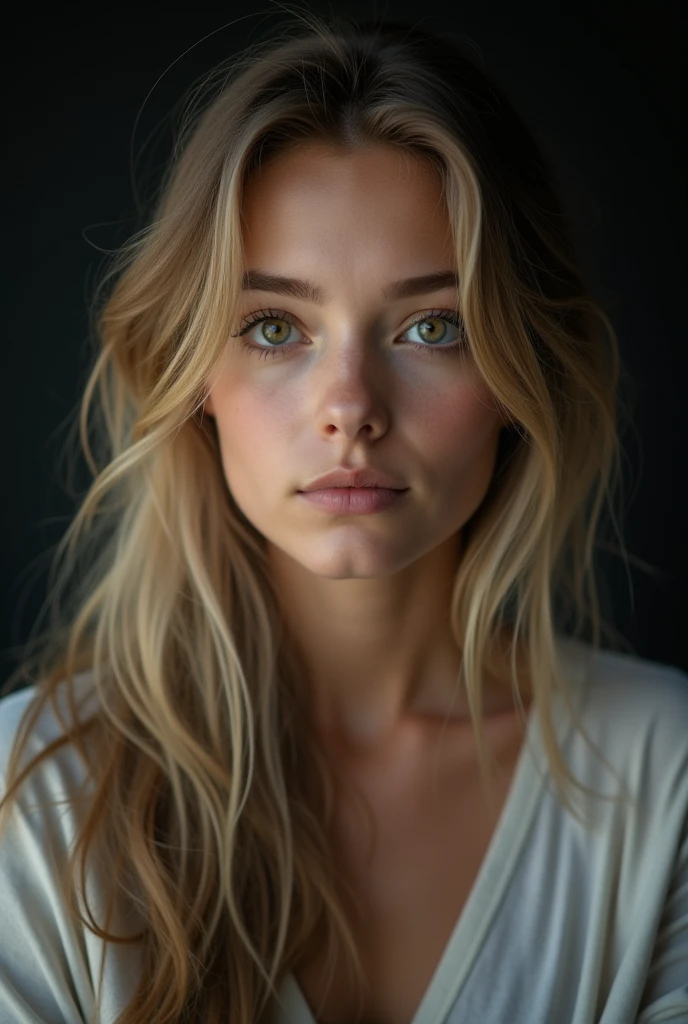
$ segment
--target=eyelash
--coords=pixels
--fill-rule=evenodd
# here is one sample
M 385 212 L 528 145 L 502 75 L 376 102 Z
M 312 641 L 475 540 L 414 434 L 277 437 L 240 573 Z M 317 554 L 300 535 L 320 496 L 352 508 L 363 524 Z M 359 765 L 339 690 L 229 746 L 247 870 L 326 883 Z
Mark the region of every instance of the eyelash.
M 243 325 L 232 337 L 241 337 L 241 344 L 243 348 L 252 353 L 257 352 L 260 358 L 272 357 L 284 354 L 293 345 L 286 345 L 264 348 L 243 340 L 243 336 L 256 324 L 265 320 L 280 319 L 296 327 L 295 322 L 287 312 L 272 310 L 260 310 L 241 320 Z M 461 330 L 462 337 L 451 345 L 443 348 L 435 347 L 414 342 L 409 343 L 413 348 L 428 352 L 432 355 L 439 353 L 455 356 L 462 352 L 466 344 L 466 337 L 462 318 L 453 310 L 434 310 L 420 315 L 409 324 L 403 334 L 417 324 L 429 319 L 440 319 L 448 322 Z

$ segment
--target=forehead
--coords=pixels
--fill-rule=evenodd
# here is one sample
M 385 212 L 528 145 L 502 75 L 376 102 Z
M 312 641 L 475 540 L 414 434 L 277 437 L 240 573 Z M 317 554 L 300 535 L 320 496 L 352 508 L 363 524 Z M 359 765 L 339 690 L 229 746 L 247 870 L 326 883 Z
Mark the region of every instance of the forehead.
M 246 183 L 242 200 L 243 238 L 249 264 L 266 255 L 276 258 L 280 252 L 308 251 L 311 258 L 328 260 L 348 253 L 360 259 L 363 250 L 373 258 L 376 253 L 389 259 L 394 249 L 402 259 L 419 247 L 435 261 L 454 250 L 445 247 L 451 243 L 450 228 L 437 169 L 419 156 L 385 144 L 358 149 L 345 149 L 320 143 L 298 145 L 270 161 Z

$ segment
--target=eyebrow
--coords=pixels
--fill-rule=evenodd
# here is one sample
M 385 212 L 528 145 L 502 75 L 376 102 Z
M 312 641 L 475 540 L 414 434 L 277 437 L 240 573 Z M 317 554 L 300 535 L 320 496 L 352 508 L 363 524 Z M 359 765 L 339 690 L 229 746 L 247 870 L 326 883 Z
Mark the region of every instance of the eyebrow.
M 322 306 L 328 298 L 323 289 L 308 281 L 268 273 L 261 270 L 249 270 L 242 274 L 242 290 L 273 292 L 286 295 Z M 392 283 L 383 289 L 383 297 L 388 301 L 394 301 L 421 294 L 425 294 L 451 287 L 459 287 L 459 278 L 455 271 L 447 270 L 401 280 Z

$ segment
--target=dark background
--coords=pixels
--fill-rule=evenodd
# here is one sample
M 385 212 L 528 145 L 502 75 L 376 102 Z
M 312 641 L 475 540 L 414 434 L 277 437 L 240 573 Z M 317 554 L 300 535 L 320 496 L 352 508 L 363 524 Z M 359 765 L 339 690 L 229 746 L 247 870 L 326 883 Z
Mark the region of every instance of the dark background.
M 226 4 L 219 7 L 197 3 L 180 8 L 77 5 L 23 16 L 17 7 L 6 42 L 6 118 L 3 306 L 5 335 L 1 353 L 4 472 L 0 681 L 10 672 L 45 599 L 48 562 L 89 480 L 80 460 L 73 475 L 58 455 L 85 380 L 89 297 L 106 251 L 117 247 L 138 227 L 137 200 L 149 196 L 171 146 L 170 115 L 196 79 L 217 63 L 278 27 L 287 12 L 280 4 Z M 307 7 L 316 13 L 386 14 L 396 20 L 465 35 L 488 73 L 503 87 L 531 128 L 555 172 L 565 209 L 572 215 L 582 271 L 618 331 L 622 356 L 635 383 L 632 429 L 623 438 L 625 493 L 623 535 L 631 557 L 653 566 L 652 574 L 611 559 L 605 571 L 613 597 L 616 625 L 638 655 L 688 669 L 685 522 L 686 442 L 685 219 L 683 167 L 678 158 L 682 29 L 678 3 L 595 0 L 568 6 L 486 0 L 452 4 L 450 15 L 438 3 L 312 3 Z

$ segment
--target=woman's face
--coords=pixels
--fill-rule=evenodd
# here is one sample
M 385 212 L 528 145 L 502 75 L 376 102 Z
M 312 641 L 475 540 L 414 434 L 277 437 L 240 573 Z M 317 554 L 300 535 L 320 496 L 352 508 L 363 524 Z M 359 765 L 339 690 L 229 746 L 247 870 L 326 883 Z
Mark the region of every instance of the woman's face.
M 309 281 L 320 291 L 317 298 L 260 289 L 245 290 L 240 320 L 229 326 L 224 364 L 204 408 L 216 419 L 225 477 L 238 506 L 270 544 L 314 575 L 338 579 L 389 576 L 453 538 L 481 503 L 491 480 L 502 421 L 467 349 L 459 350 L 460 329 L 436 317 L 457 310 L 458 290 L 452 282 L 403 296 L 388 293 L 393 283 L 454 269 L 454 249 L 440 187 L 432 170 L 416 156 L 383 146 L 349 152 L 312 142 L 277 158 L 246 185 L 242 210 L 246 270 Z M 391 476 L 409 490 L 390 509 L 364 515 L 332 514 L 307 502 L 298 492 L 313 479 L 344 464 L 352 468 L 372 467 Z M 254 323 L 242 337 L 230 337 L 261 311 L 272 319 Z

